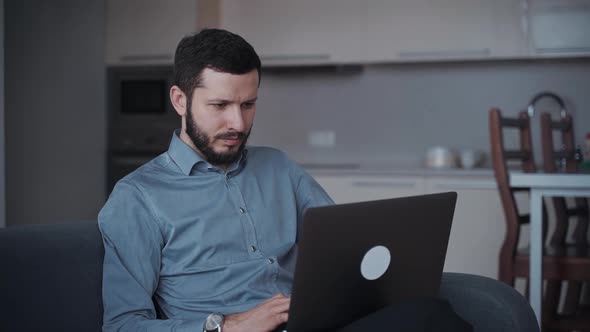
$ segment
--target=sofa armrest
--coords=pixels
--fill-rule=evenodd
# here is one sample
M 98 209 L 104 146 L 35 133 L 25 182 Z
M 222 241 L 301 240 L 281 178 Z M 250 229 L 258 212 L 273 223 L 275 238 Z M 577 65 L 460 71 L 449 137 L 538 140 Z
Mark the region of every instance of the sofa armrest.
M 524 331 L 537 332 L 539 328 L 534 312 L 525 298 L 513 288 L 499 281 L 482 276 L 458 273 L 443 273 L 439 296 L 448 300 L 456 312 L 464 319 L 471 323 L 476 332 Z

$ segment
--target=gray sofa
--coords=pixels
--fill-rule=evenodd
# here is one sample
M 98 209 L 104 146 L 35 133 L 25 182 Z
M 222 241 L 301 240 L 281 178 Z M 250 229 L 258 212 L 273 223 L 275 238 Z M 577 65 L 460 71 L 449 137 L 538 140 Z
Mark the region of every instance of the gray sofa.
M 79 222 L 63 224 L 20 226 L 0 229 L 0 331 L 100 331 L 102 318 L 101 290 L 103 246 L 96 222 Z M 495 280 L 479 276 L 454 273 L 444 273 L 439 296 L 447 299 L 459 314 L 473 325 L 476 332 L 523 331 L 539 331 L 533 312 L 524 298 L 511 288 Z

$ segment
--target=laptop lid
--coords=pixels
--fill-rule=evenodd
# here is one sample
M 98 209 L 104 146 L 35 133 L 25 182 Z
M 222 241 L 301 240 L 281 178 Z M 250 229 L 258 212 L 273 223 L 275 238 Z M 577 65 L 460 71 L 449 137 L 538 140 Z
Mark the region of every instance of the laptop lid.
M 311 208 L 306 210 L 298 244 L 298 252 L 287 327 L 288 332 L 310 331 L 339 328 L 379 309 L 411 297 L 437 296 L 439 289 L 457 195 L 455 192 L 444 193 Z

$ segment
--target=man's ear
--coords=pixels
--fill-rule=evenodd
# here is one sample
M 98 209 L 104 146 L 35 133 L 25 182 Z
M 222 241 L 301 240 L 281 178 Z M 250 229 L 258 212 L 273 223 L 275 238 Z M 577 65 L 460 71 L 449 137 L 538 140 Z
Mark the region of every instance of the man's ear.
M 182 117 L 185 116 L 186 112 L 187 101 L 187 97 L 178 86 L 175 85 L 171 87 L 170 92 L 170 98 L 171 102 L 177 113 L 179 115 Z

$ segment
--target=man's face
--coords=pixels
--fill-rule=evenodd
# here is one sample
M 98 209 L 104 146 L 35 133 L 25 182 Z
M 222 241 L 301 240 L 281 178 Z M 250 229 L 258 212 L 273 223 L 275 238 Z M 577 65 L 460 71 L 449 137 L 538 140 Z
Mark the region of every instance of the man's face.
M 215 71 L 207 68 L 202 73 L 202 86 L 194 90 L 191 102 L 187 104 L 185 130 L 186 134 L 203 157 L 212 164 L 220 166 L 228 165 L 238 159 L 245 145 L 252 127 L 255 113 L 258 88 L 258 72 L 254 70 L 245 74 L 237 75 Z

